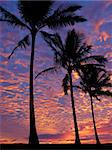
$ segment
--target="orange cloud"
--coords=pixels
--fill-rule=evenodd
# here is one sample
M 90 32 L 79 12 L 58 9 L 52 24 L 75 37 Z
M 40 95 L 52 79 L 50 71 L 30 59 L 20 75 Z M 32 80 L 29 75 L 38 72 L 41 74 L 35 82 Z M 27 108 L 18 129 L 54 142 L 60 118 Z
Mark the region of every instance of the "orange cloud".
M 28 68 L 28 64 L 27 61 L 18 59 L 18 60 L 15 61 L 15 64 L 17 64 L 21 65 L 26 68 L 27 66 Z
M 104 41 L 105 41 L 111 37 L 107 32 L 103 31 L 100 33 L 100 37 L 99 38 L 101 42 Z
M 100 26 L 104 24 L 106 21 L 105 19 L 103 19 L 99 20 L 97 23 L 96 21 L 95 27 L 95 31 L 98 32 L 99 32 L 99 30 Z

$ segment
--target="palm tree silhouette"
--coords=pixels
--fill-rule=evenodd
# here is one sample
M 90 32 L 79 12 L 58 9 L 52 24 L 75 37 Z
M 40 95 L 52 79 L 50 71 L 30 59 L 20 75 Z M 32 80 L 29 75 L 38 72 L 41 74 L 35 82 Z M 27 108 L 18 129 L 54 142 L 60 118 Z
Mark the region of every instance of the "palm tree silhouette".
M 10 58 L 17 48 L 25 48 L 30 44 L 29 42 L 29 38 L 31 35 L 31 49 L 30 68 L 30 79 L 29 83 L 30 89 L 30 127 L 29 144 L 38 144 L 39 142 L 36 130 L 35 121 L 34 105 L 33 86 L 33 71 L 34 57 L 35 41 L 37 33 L 44 27 L 47 26 L 52 29 L 65 26 L 68 25 L 73 25 L 76 23 L 86 21 L 82 16 L 78 16 L 73 13 L 81 8 L 81 6 L 77 5 L 73 6 L 69 6 L 65 8 L 58 8 L 52 12 L 51 11 L 51 7 L 53 2 L 49 1 L 26 1 L 20 0 L 18 3 L 18 7 L 19 13 L 21 18 L 19 18 L 7 10 L 0 6 L 0 21 L 6 22 L 7 23 L 15 27 L 17 27 L 23 29 L 27 29 L 28 31 L 28 35 L 26 35 L 23 39 L 19 41 L 17 45 L 12 51 L 12 52 L 9 57 Z
M 91 107 L 93 121 L 95 136 L 97 145 L 98 144 L 100 144 L 100 140 L 99 140 L 97 131 L 95 121 L 94 113 L 93 102 L 93 98 L 99 101 L 100 101 L 99 95 L 100 96 L 111 96 L 112 98 L 112 92 L 111 92 L 108 90 L 104 90 L 104 88 L 108 88 L 112 87 L 112 84 L 110 82 L 110 78 L 109 74 L 105 71 L 104 67 L 102 68 L 101 66 L 99 67 L 92 64 L 87 64 L 89 65 L 82 66 L 81 72 L 82 71 L 80 75 L 81 75 L 81 77 L 80 86 L 74 86 L 80 89 L 84 92 L 89 94 L 90 97 Z
M 85 66 L 86 62 L 89 62 L 93 60 L 97 62 L 98 63 L 103 63 L 107 60 L 102 56 L 87 56 L 87 54 L 90 54 L 91 50 L 91 45 L 87 45 L 86 43 L 82 43 L 84 37 L 83 34 L 77 32 L 73 29 L 72 31 L 68 31 L 68 33 L 64 43 L 63 42 L 59 34 L 58 33 L 54 34 L 49 34 L 44 31 L 41 31 L 42 34 L 44 38 L 47 43 L 51 48 L 54 52 L 54 60 L 56 65 L 59 66 L 63 67 L 67 72 L 64 79 L 63 78 L 63 83 L 62 85 L 64 89 L 65 94 L 69 94 L 66 92 L 68 91 L 68 87 L 70 87 L 70 90 L 72 107 L 74 123 L 75 131 L 76 138 L 75 141 L 76 144 L 80 144 L 80 141 L 78 127 L 77 121 L 75 108 L 74 101 L 73 90 L 72 71 L 77 71 L 80 76 L 80 71 L 82 64 Z M 53 67 L 51 67 L 37 74 L 36 78 L 41 74 L 46 72 L 47 71 L 56 69 L 55 66 Z M 96 64 L 99 65 L 101 64 Z M 69 85 L 70 83 L 70 86 Z

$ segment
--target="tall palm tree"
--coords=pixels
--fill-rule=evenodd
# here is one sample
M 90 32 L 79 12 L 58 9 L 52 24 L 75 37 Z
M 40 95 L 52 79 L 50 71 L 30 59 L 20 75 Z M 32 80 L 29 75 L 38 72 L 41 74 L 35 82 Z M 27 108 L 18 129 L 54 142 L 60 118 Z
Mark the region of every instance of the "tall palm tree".
M 112 83 L 110 83 L 110 77 L 108 73 L 104 70 L 104 68 L 93 65 L 87 65 L 81 68 L 82 71 L 81 76 L 80 86 L 75 86 L 77 87 L 83 91 L 83 92 L 88 93 L 90 97 L 91 107 L 93 121 L 95 136 L 97 145 L 98 144 L 100 144 L 100 140 L 99 140 L 97 131 L 95 121 L 94 113 L 93 102 L 93 98 L 99 101 L 100 101 L 99 95 L 100 96 L 111 96 L 112 98 L 112 92 L 110 92 L 110 91 L 106 89 L 106 90 L 103 88 L 108 88 L 112 87 Z
M 19 41 L 17 45 L 13 50 L 10 56 L 8 57 L 10 58 L 17 48 L 25 48 L 30 44 L 29 41 L 30 36 L 31 38 L 31 49 L 30 68 L 30 79 L 29 83 L 30 89 L 30 127 L 29 144 L 38 144 L 39 142 L 36 130 L 35 123 L 34 103 L 33 88 L 33 71 L 35 43 L 36 36 L 39 31 L 44 27 L 47 26 L 52 29 L 69 25 L 73 25 L 76 23 L 86 21 L 82 16 L 76 16 L 74 12 L 82 8 L 81 7 L 80 5 L 70 6 L 67 7 L 62 9 L 60 7 L 53 11 L 50 9 L 53 3 L 54 2 L 48 1 L 26 1 L 20 0 L 18 3 L 18 8 L 20 16 L 20 18 L 19 18 L 7 10 L 0 6 L 0 21 L 6 22 L 7 23 L 15 27 L 17 27 L 23 29 L 27 29 L 28 31 L 28 35 L 26 35 L 23 39 Z
M 75 131 L 76 138 L 75 141 L 76 144 L 80 144 L 80 141 L 78 127 L 77 121 L 75 108 L 74 101 L 73 90 L 72 71 L 76 70 L 79 74 L 80 76 L 80 71 L 82 64 L 83 66 L 87 63 L 85 62 L 89 62 L 92 60 L 96 61 L 98 63 L 102 63 L 102 64 L 107 60 L 102 56 L 87 56 L 87 54 L 90 54 L 91 50 L 91 45 L 88 45 L 84 43 L 82 43 L 84 36 L 83 38 L 83 34 L 79 33 L 78 33 L 74 30 L 70 31 L 68 31 L 68 33 L 64 43 L 63 42 L 59 34 L 58 33 L 54 34 L 49 34 L 44 31 L 41 31 L 42 34 L 44 38 L 47 43 L 51 48 L 54 52 L 54 60 L 57 65 L 62 67 L 68 72 L 63 80 L 63 85 L 65 94 L 67 94 L 68 86 L 69 83 L 70 85 L 70 90 L 72 107 L 74 123 Z M 42 73 L 43 73 L 46 71 L 54 69 L 56 67 L 52 67 L 50 68 L 45 70 L 39 73 L 36 77 Z M 99 65 L 101 64 L 96 64 Z

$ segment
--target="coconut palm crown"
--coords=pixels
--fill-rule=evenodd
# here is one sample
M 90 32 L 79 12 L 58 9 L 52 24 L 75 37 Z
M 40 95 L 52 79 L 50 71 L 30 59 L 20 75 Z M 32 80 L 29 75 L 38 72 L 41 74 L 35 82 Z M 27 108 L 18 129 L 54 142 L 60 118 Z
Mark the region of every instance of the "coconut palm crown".
M 100 98 L 98 97 L 103 96 L 112 96 L 112 92 L 108 91 L 110 90 L 105 90 L 105 88 L 110 88 L 112 87 L 112 83 L 110 81 L 110 76 L 106 70 L 104 68 L 95 66 L 93 65 L 87 65 L 83 67 L 82 68 L 82 69 L 80 85 L 81 89 L 86 93 L 87 91 L 90 95 L 91 96 L 97 100 L 101 101 L 100 100 Z
M 112 83 L 110 81 L 110 76 L 107 71 L 103 68 L 101 67 L 95 66 L 91 64 L 92 65 L 87 65 L 83 67 L 82 68 L 81 77 L 80 86 L 75 86 L 80 89 L 84 92 L 89 94 L 90 98 L 92 114 L 94 129 L 96 141 L 97 144 L 100 144 L 100 142 L 97 131 L 96 126 L 94 112 L 93 103 L 93 99 L 95 99 L 99 101 L 101 96 L 112 97 L 112 92 L 110 90 L 111 86 L 112 88 Z

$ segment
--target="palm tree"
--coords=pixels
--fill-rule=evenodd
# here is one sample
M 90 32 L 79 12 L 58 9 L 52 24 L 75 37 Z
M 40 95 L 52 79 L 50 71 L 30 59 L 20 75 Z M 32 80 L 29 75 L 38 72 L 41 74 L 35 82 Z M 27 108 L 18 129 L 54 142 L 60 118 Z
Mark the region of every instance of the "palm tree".
M 72 72 L 73 71 L 75 70 L 76 71 L 80 74 L 80 70 L 82 65 L 85 66 L 85 63 L 90 61 L 93 60 L 99 63 L 103 63 L 102 64 L 107 60 L 102 56 L 87 56 L 87 54 L 90 54 L 91 50 L 91 45 L 88 45 L 84 43 L 82 43 L 83 39 L 83 34 L 79 33 L 78 33 L 74 30 L 70 31 L 69 30 L 64 44 L 59 34 L 58 33 L 54 34 L 49 34 L 43 31 L 41 31 L 42 34 L 44 38 L 47 43 L 51 48 L 54 52 L 54 58 L 55 64 L 64 68 L 67 72 L 67 73 L 64 79 L 63 80 L 63 86 L 65 94 L 67 94 L 68 88 L 68 84 L 70 84 L 70 90 L 72 107 L 74 123 L 75 131 L 76 138 L 75 141 L 76 144 L 80 144 L 80 141 L 78 127 L 75 108 L 74 102 L 73 89 Z M 46 71 L 54 69 L 56 67 L 52 67 L 45 70 L 44 70 L 38 74 L 37 74 L 36 78 L 42 73 L 43 73 Z M 96 64 L 99 65 L 101 64 Z
M 51 9 L 50 9 L 53 3 L 54 2 L 48 1 L 26 1 L 20 0 L 18 3 L 18 7 L 19 13 L 21 18 L 19 18 L 7 10 L 0 6 L 0 21 L 6 22 L 7 23 L 15 27 L 17 27 L 23 29 L 27 29 L 28 31 L 28 35 L 26 35 L 23 39 L 19 41 L 17 45 L 13 50 L 10 56 L 8 57 L 10 58 L 17 48 L 25 48 L 30 44 L 29 41 L 30 36 L 31 38 L 31 49 L 30 68 L 30 78 L 29 82 L 30 94 L 30 103 L 29 101 L 30 109 L 30 127 L 29 144 L 38 144 L 39 142 L 36 130 L 35 123 L 34 103 L 33 88 L 33 71 L 35 43 L 36 36 L 39 31 L 44 27 L 47 26 L 52 29 L 69 25 L 73 25 L 76 23 L 86 21 L 82 16 L 78 16 L 73 13 L 81 8 L 82 7 L 78 5 L 73 6 L 69 6 L 65 8 L 61 9 L 60 7 L 55 10 L 52 13 Z
M 103 88 L 108 88 L 112 87 L 112 84 L 110 82 L 110 77 L 108 73 L 106 72 L 104 68 L 93 65 L 87 65 L 83 67 L 82 66 L 82 70 L 81 77 L 80 86 L 74 86 L 80 89 L 84 92 L 89 94 L 90 97 L 91 107 L 93 121 L 95 136 L 97 145 L 98 144 L 100 144 L 100 140 L 99 140 L 97 131 L 95 121 L 94 113 L 93 102 L 93 98 L 99 101 L 100 101 L 99 95 L 100 96 L 111 96 L 112 98 L 112 92 L 110 92 L 110 91 L 106 89 L 106 90 Z

